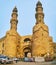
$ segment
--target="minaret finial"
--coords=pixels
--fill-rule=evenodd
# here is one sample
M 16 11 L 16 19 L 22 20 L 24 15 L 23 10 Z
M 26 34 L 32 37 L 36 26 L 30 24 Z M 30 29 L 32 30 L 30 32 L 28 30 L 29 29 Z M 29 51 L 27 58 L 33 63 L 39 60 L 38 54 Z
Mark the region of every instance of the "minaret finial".
M 13 12 L 18 12 L 16 5 L 13 10 Z

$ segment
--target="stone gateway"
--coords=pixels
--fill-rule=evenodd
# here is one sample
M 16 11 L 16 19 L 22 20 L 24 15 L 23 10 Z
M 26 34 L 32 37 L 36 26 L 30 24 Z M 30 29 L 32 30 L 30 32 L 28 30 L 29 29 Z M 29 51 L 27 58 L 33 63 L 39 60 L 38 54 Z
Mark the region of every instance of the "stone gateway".
M 11 25 L 10 30 L 7 31 L 5 36 L 4 37 L 0 39 L 0 54 L 2 54 L 13 58 L 14 57 L 22 58 L 25 57 L 39 57 L 37 56 L 43 57 L 47 55 L 48 52 L 50 56 L 53 56 L 54 54 L 54 50 L 56 43 L 55 46 L 51 36 L 49 36 L 49 31 L 48 27 L 44 22 L 44 16 L 43 9 L 42 5 L 40 1 L 38 1 L 36 5 L 36 12 L 35 16 L 36 20 L 36 24 L 34 25 L 33 29 L 32 33 L 33 31 L 32 35 L 21 36 L 17 31 L 18 18 L 17 20 L 18 14 L 17 13 L 18 11 L 16 7 L 13 9 L 10 22 Z

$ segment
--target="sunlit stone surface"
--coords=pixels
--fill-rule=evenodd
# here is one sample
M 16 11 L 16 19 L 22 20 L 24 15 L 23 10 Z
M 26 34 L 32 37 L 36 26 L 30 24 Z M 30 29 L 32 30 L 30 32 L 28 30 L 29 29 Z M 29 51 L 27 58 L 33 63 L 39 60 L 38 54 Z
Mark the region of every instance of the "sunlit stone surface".
M 37 56 L 44 57 L 49 54 L 50 56 L 54 56 L 55 55 L 56 56 L 55 52 L 56 54 L 56 43 L 55 45 L 51 36 L 49 36 L 49 31 L 48 27 L 44 22 L 44 16 L 43 9 L 42 5 L 40 1 L 38 1 L 36 5 L 36 12 L 35 16 L 36 20 L 36 23 L 33 28 L 33 32 L 32 30 L 33 34 L 31 35 L 29 35 L 21 36 L 17 31 L 18 18 L 17 20 L 18 14 L 17 13 L 18 11 L 16 7 L 13 9 L 10 22 L 11 25 L 10 30 L 7 31 L 5 36 L 4 37 L 0 39 L 0 54 L 2 54 L 6 55 L 10 57 L 16 57 L 20 58 L 27 57 L 37 57 L 35 56 L 39 57 Z M 32 65 L 35 64 L 34 62 Z

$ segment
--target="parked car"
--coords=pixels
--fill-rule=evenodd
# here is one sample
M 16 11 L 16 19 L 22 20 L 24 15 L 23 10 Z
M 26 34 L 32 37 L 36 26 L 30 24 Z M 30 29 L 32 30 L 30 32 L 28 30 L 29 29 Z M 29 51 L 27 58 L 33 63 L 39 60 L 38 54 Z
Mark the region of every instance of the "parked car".
M 24 60 L 26 62 L 34 62 L 34 59 L 33 58 L 29 58 L 25 57 Z
M 16 63 L 21 60 L 18 58 L 13 58 L 13 62 L 14 60 Z
M 8 62 L 7 60 L 6 64 L 10 64 L 14 62 L 13 61 L 12 59 L 8 59 Z
M 44 57 L 35 57 L 35 62 L 44 62 L 45 61 Z
M 45 59 L 46 62 L 51 61 L 53 61 L 53 58 L 49 56 L 50 57 L 46 56 Z
M 8 63 L 12 63 L 13 61 L 6 56 L 4 55 L 0 55 L 0 62 L 1 64 Z
M 7 57 L 3 55 L 0 55 L 0 63 L 4 64 L 5 63 L 7 62 Z

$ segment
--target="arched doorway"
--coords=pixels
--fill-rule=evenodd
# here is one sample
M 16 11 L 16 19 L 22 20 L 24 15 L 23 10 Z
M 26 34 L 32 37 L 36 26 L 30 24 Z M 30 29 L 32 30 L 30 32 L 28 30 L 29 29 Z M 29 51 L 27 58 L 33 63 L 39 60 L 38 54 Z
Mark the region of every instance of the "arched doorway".
M 28 52 L 24 52 L 24 56 L 27 57 Z
M 23 53 L 24 51 L 24 57 L 27 57 L 29 52 L 30 53 L 31 53 L 31 49 L 29 47 L 25 47 L 27 48 L 24 48 Z

